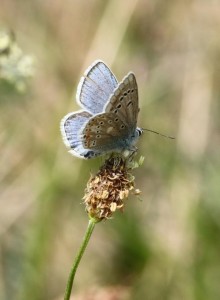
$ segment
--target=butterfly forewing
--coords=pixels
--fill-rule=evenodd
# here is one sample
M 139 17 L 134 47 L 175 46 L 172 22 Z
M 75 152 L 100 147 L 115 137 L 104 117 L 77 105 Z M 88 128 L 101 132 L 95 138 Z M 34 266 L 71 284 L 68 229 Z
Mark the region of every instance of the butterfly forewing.
M 95 61 L 86 71 L 84 75 L 81 79 L 77 89 L 77 100 L 82 108 L 93 114 L 97 114 L 103 112 L 103 109 L 107 102 L 110 96 L 118 85 L 118 83 L 114 75 L 106 65 L 101 61 Z
M 133 73 L 129 73 L 123 80 L 115 90 L 113 94 L 110 98 L 108 103 L 106 104 L 105 108 L 105 112 L 112 112 L 116 114 L 125 124 L 131 128 L 136 128 L 138 112 L 139 112 L 138 97 L 138 90 L 136 81 L 135 76 Z

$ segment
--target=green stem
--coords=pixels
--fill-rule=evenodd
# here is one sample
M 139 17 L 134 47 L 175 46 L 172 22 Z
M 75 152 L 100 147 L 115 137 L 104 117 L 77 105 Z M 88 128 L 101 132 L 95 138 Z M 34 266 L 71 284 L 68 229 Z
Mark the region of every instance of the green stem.
M 66 287 L 65 296 L 64 295 L 64 300 L 69 300 L 70 298 L 71 293 L 74 279 L 76 271 L 87 246 L 93 231 L 96 223 L 97 223 L 97 221 L 93 219 L 90 219 L 88 225 L 83 241 L 81 245 L 78 253 L 75 259 L 70 273 Z

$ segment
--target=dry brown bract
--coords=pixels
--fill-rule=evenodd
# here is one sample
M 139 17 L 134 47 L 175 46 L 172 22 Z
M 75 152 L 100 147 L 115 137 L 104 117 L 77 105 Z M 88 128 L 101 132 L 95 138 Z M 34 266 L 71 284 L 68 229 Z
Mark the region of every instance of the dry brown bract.
M 87 187 L 85 191 L 84 202 L 86 206 L 86 210 L 90 217 L 98 221 L 111 218 L 112 214 L 118 209 L 123 210 L 124 205 L 124 201 L 129 195 L 130 191 L 134 189 L 134 177 L 128 172 L 132 169 L 128 167 L 127 161 L 120 157 L 111 157 L 106 160 L 104 164 L 96 175 L 91 177 L 87 183 Z

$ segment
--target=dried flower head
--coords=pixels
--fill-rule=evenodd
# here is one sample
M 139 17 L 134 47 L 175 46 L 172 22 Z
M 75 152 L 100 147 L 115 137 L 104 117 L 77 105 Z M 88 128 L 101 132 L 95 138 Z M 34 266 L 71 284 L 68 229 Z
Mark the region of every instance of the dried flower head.
M 112 156 L 106 160 L 103 165 L 95 176 L 91 176 L 88 182 L 84 197 L 83 197 L 89 217 L 95 219 L 97 222 L 102 220 L 111 218 L 113 213 L 118 209 L 123 211 L 124 204 L 124 200 L 128 197 L 130 192 L 133 191 L 136 195 L 136 191 L 141 192 L 138 190 L 134 190 L 134 176 L 130 172 L 133 167 L 133 162 L 125 159 L 121 157 L 116 157 Z

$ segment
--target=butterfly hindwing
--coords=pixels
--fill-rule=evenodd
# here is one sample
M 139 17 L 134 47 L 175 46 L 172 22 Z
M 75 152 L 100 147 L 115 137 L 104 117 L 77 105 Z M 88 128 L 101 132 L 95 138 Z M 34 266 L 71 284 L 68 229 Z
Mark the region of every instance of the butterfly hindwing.
M 82 129 L 92 116 L 92 115 L 87 112 L 83 111 L 78 111 L 76 112 L 70 113 L 64 117 L 61 121 L 61 125 L 60 126 L 62 135 L 64 142 L 68 148 L 70 148 L 69 152 L 73 155 L 77 156 L 77 157 L 89 159 L 90 158 L 96 157 L 102 154 L 98 151 L 93 150 L 85 148 L 82 140 L 80 137 L 80 133 Z
M 127 126 L 120 120 L 116 114 L 112 113 L 104 113 L 95 116 L 89 120 L 82 131 L 82 135 L 83 145 L 86 148 L 100 150 L 105 151 L 109 151 L 123 147 L 124 141 L 129 135 L 129 131 Z
M 87 112 L 83 111 L 76 111 L 78 112 L 73 112 L 66 115 L 61 121 L 61 122 L 60 126 L 63 139 L 66 146 L 72 149 L 74 149 L 80 144 L 79 133 L 79 132 L 83 125 L 85 125 L 92 116 L 92 115 Z

